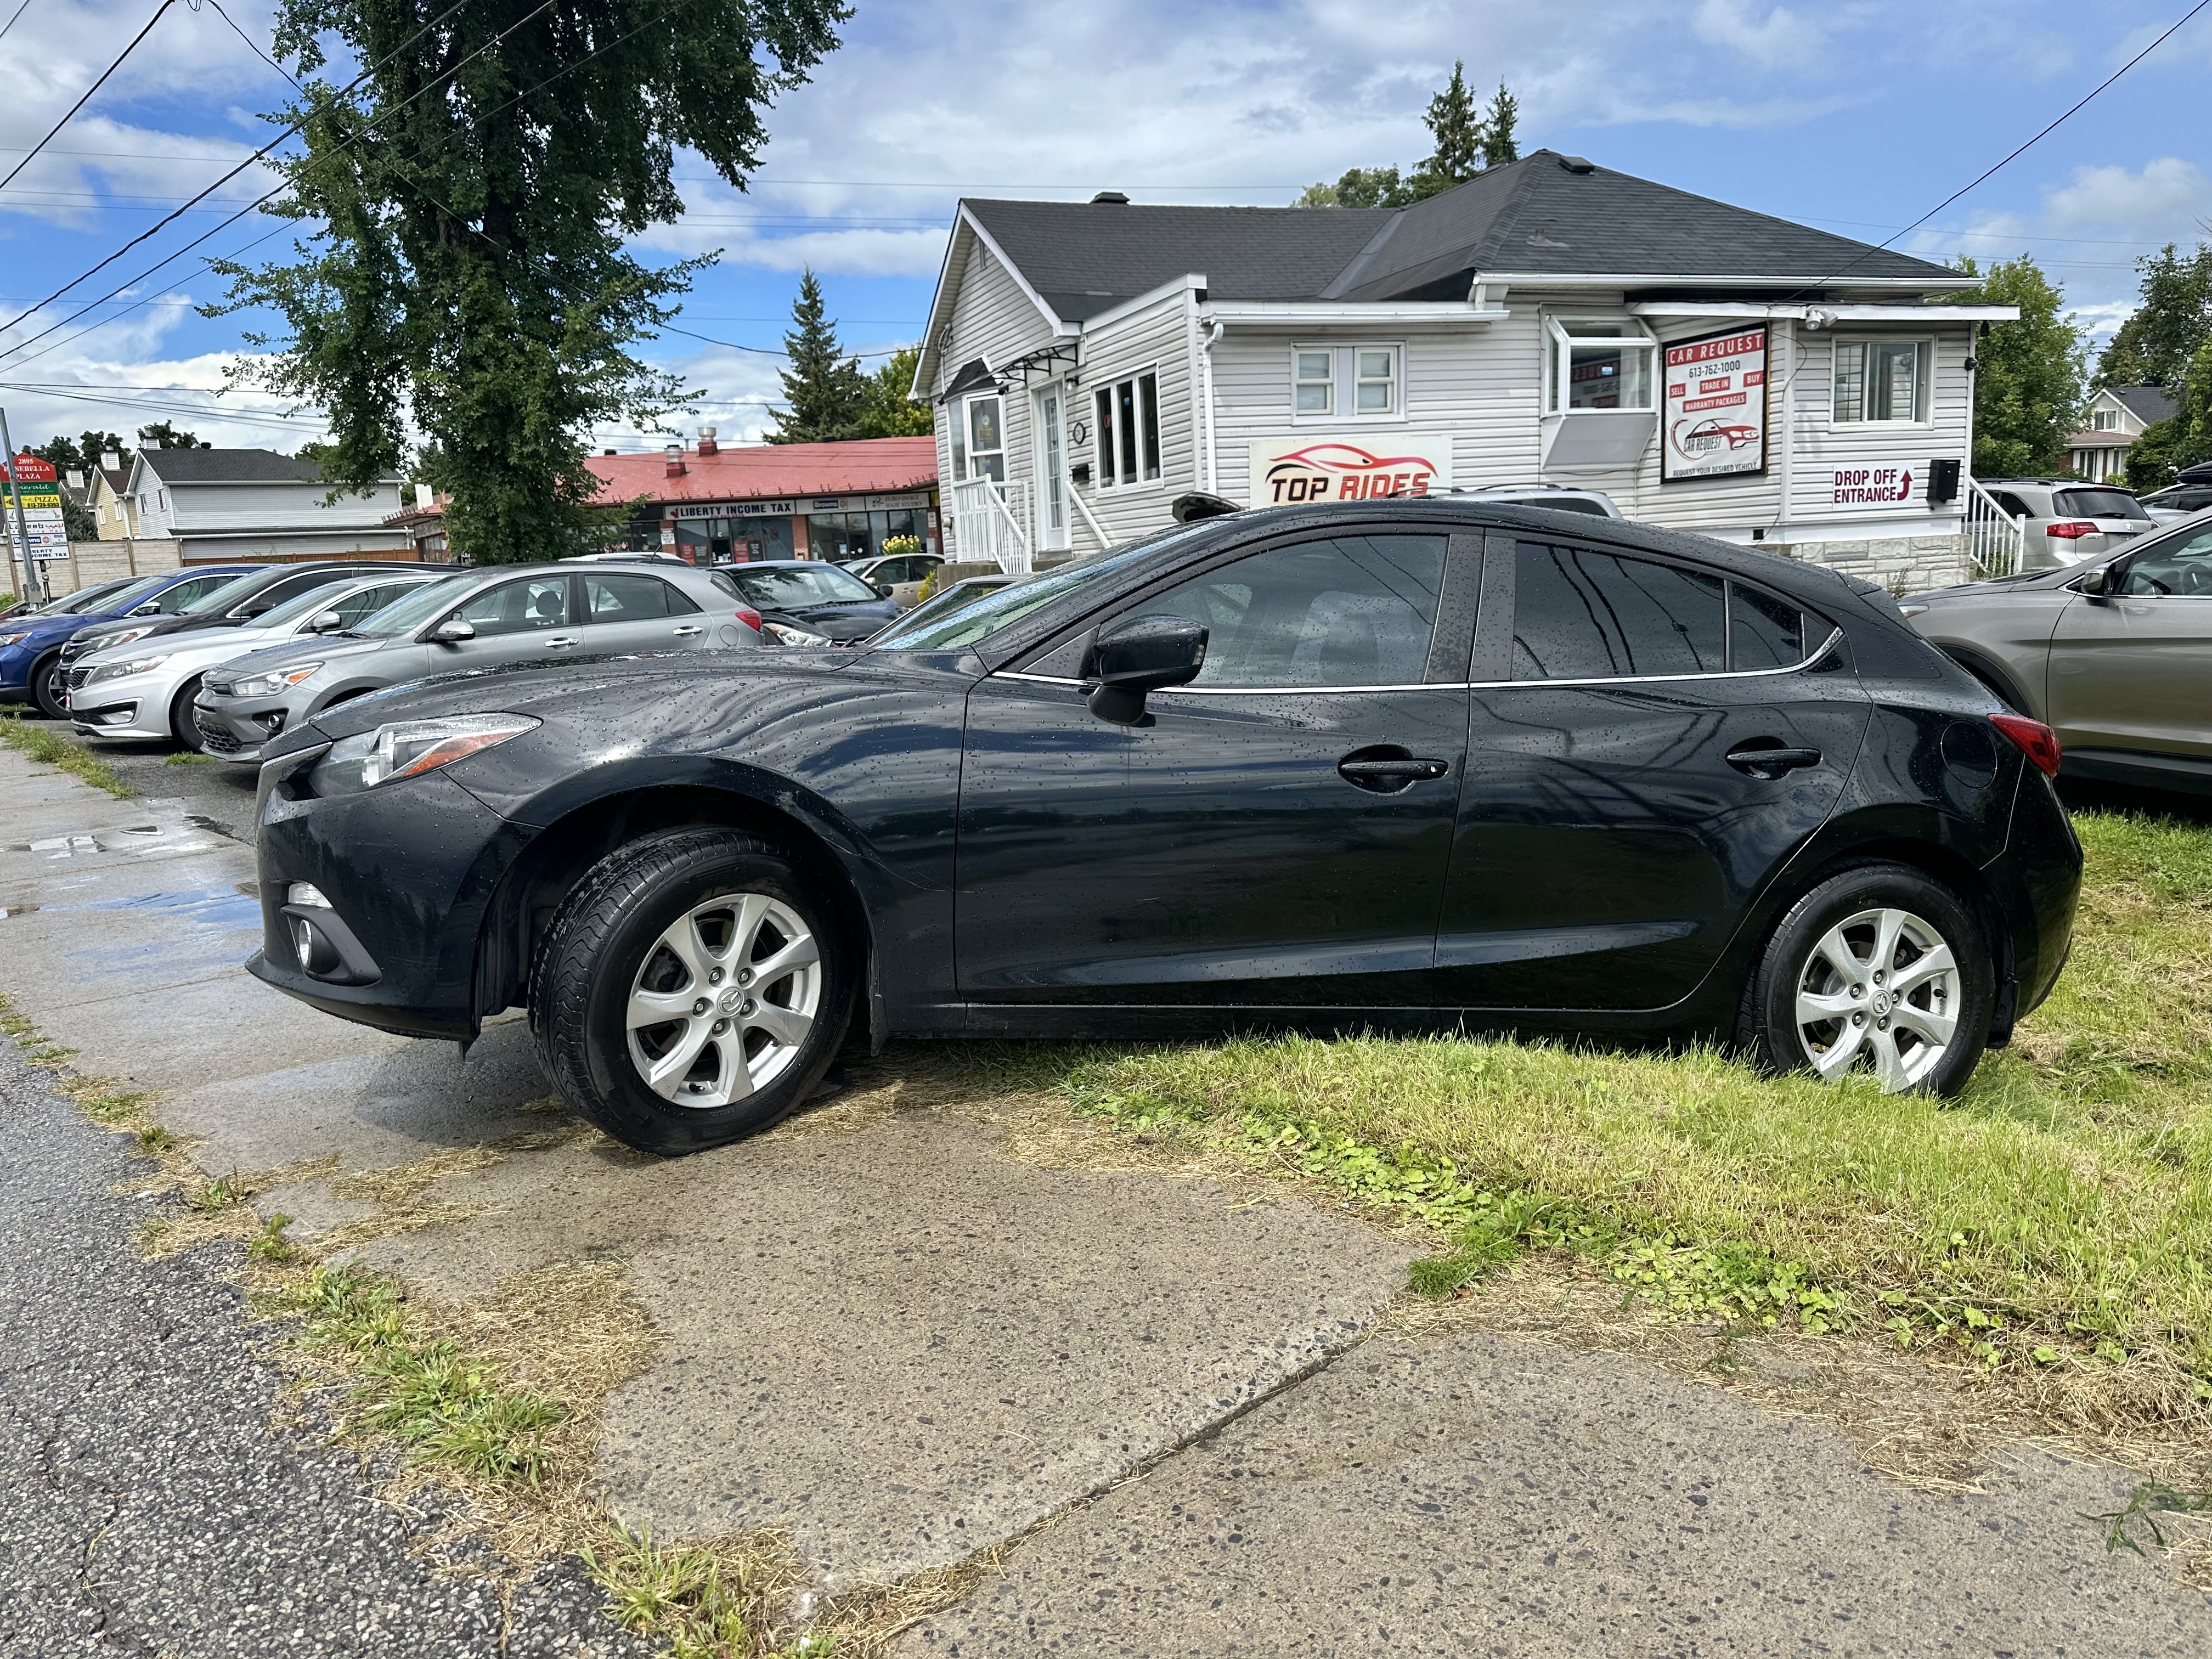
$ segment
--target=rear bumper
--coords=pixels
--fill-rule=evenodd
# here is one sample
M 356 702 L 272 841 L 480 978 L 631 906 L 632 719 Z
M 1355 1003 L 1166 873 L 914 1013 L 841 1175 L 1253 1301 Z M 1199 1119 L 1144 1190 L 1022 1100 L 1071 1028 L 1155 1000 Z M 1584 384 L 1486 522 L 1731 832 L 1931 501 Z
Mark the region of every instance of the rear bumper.
M 1984 872 L 2003 910 L 2014 943 L 2014 1015 L 2024 1016 L 2048 998 L 2069 957 L 2084 865 L 2082 848 L 2050 781 L 2033 767 L 2026 767 L 2016 794 L 2005 850 Z

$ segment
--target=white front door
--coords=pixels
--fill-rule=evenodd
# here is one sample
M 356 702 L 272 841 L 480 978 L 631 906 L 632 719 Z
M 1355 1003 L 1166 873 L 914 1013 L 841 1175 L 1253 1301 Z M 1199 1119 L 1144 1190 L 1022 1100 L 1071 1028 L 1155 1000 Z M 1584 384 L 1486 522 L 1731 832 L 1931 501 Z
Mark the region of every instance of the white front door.
M 1069 545 L 1066 465 L 1065 460 L 1063 388 L 1057 383 L 1042 387 L 1034 394 L 1033 405 L 1036 479 L 1038 550 L 1066 550 Z

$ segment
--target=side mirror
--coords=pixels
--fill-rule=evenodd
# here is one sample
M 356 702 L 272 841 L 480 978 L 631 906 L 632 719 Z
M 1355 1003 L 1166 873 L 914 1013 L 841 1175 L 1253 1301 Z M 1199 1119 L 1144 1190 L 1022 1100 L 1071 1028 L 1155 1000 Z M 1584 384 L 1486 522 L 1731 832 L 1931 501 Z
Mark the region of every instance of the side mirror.
M 151 601 L 140 605 L 127 614 L 135 617 L 154 616 L 161 614 L 161 609 L 158 601 Z
M 242 622 L 252 622 L 274 607 L 268 603 L 256 603 L 240 608 L 237 614 Z
M 878 598 L 887 599 L 892 598 L 894 591 L 893 585 L 887 583 L 878 583 L 875 585 L 874 590 Z
M 1189 684 L 1203 668 L 1209 630 L 1200 623 L 1180 617 L 1144 616 L 1106 624 L 1095 632 L 1085 653 L 1080 677 L 1093 686 L 1086 702 L 1094 716 L 1115 724 L 1135 725 L 1144 720 L 1146 696 L 1151 691 Z
M 2076 591 L 2087 597 L 2105 598 L 2113 590 L 2117 572 L 2110 566 L 2093 569 L 2086 573 L 2075 585 Z
M 337 629 L 343 626 L 344 619 L 339 611 L 334 610 L 319 612 L 312 618 L 309 624 L 309 631 L 319 634 Z
M 476 638 L 477 632 L 472 624 L 459 617 L 452 617 L 438 625 L 429 636 L 434 642 L 459 643 Z

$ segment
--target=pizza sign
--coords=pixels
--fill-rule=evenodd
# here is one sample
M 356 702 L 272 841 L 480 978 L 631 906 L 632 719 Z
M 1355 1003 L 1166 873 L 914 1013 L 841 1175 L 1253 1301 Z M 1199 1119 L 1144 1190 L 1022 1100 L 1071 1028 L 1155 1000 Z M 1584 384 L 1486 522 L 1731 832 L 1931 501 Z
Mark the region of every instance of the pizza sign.
M 1764 472 L 1766 466 L 1768 328 L 1762 326 L 1668 344 L 1664 354 L 1662 477 L 1666 482 Z
M 1429 495 L 1450 485 L 1451 441 L 1449 435 L 1417 436 L 1397 434 L 1386 440 L 1355 441 L 1341 438 L 1313 438 L 1254 443 L 1250 457 L 1250 504 L 1258 507 Z

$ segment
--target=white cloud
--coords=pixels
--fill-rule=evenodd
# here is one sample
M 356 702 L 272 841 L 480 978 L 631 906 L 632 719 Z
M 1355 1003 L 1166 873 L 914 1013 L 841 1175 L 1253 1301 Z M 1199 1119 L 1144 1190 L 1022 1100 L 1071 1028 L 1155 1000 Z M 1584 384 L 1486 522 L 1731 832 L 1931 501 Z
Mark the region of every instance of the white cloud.
M 2045 194 L 2043 217 L 2055 228 L 2120 229 L 2155 237 L 2187 237 L 2212 216 L 2212 180 L 2193 162 L 2171 156 L 2153 160 L 2135 172 L 2117 165 L 2077 168 L 2069 184 Z
M 1827 45 L 1827 32 L 1819 22 L 1784 7 L 1776 6 L 1761 15 L 1749 0 L 1701 0 L 1692 20 L 1692 28 L 1700 40 L 1729 48 L 1766 69 L 1803 67 Z

